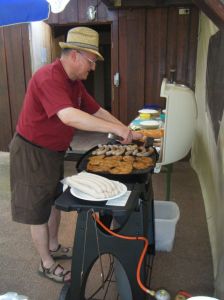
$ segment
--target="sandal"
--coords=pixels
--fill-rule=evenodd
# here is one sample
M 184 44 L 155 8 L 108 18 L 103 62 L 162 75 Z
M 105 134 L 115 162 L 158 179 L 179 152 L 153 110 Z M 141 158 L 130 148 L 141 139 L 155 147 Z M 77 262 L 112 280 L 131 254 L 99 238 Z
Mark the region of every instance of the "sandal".
M 50 252 L 51 256 L 55 259 L 71 259 L 72 257 L 72 248 L 70 247 L 63 247 L 63 246 L 59 244 L 57 249 L 55 250 L 50 250 Z
M 63 267 L 60 264 L 54 263 L 53 264 L 50 268 L 45 268 L 43 265 L 42 259 L 40 264 L 38 273 L 42 276 L 43 276 L 52 280 L 58 283 L 66 283 L 71 281 L 71 279 L 66 280 L 65 278 L 67 274 L 71 273 L 71 271 L 65 271 Z M 62 271 L 58 273 L 60 274 L 55 274 L 55 272 L 59 267 L 61 270 Z

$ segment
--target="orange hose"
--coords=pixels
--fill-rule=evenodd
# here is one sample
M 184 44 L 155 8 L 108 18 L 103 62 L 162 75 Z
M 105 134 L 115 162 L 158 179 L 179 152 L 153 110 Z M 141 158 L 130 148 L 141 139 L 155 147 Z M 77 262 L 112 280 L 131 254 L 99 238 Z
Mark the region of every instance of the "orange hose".
M 134 237 L 122 235 L 116 233 L 111 230 L 102 223 L 95 213 L 92 214 L 93 217 L 100 226 L 107 232 L 113 236 L 123 239 L 130 240 L 141 240 L 145 242 L 144 247 L 141 254 L 138 264 L 136 273 L 137 281 L 141 289 L 148 294 L 152 295 L 150 296 L 155 296 L 155 291 L 149 289 L 143 284 L 141 280 L 140 273 L 143 261 L 148 247 L 148 240 L 144 237 Z

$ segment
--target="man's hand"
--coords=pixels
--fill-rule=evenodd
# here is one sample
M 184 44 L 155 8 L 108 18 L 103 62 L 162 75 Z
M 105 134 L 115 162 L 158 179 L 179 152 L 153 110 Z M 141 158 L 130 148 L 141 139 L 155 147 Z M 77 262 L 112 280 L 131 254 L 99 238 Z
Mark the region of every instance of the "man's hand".
M 128 135 L 120 142 L 123 144 L 128 144 L 132 143 L 133 140 L 138 140 L 142 138 L 143 136 L 142 134 L 135 131 L 133 131 L 129 130 L 128 133 Z
M 139 131 L 131 131 L 133 139 L 134 140 L 139 140 L 143 138 L 143 134 L 138 132 Z

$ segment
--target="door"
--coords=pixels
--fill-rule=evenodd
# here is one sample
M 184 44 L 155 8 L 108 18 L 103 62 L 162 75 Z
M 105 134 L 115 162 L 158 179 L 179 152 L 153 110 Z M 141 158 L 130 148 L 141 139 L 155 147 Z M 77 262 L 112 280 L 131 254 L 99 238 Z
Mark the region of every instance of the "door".
M 145 10 L 139 9 L 134 10 L 124 10 L 119 12 L 119 30 L 118 34 L 119 42 L 119 67 L 120 73 L 119 102 L 119 117 L 121 121 L 127 125 L 132 120 L 135 118 L 138 111 L 144 105 L 145 65 L 145 33 L 146 29 L 145 24 Z

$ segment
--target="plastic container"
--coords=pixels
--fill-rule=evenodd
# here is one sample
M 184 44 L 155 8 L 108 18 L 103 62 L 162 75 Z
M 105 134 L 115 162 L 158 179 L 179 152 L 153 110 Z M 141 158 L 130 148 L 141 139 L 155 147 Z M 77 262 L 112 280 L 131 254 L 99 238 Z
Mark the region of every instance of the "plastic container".
M 172 250 L 175 236 L 176 225 L 178 220 L 179 220 L 180 214 L 179 208 L 177 204 L 175 202 L 169 201 L 165 201 L 155 200 L 154 202 L 155 216 L 155 249 L 158 251 L 168 251 L 168 252 Z
M 154 109 L 160 111 L 161 110 L 161 106 L 157 104 L 145 104 L 144 107 L 146 109 Z

